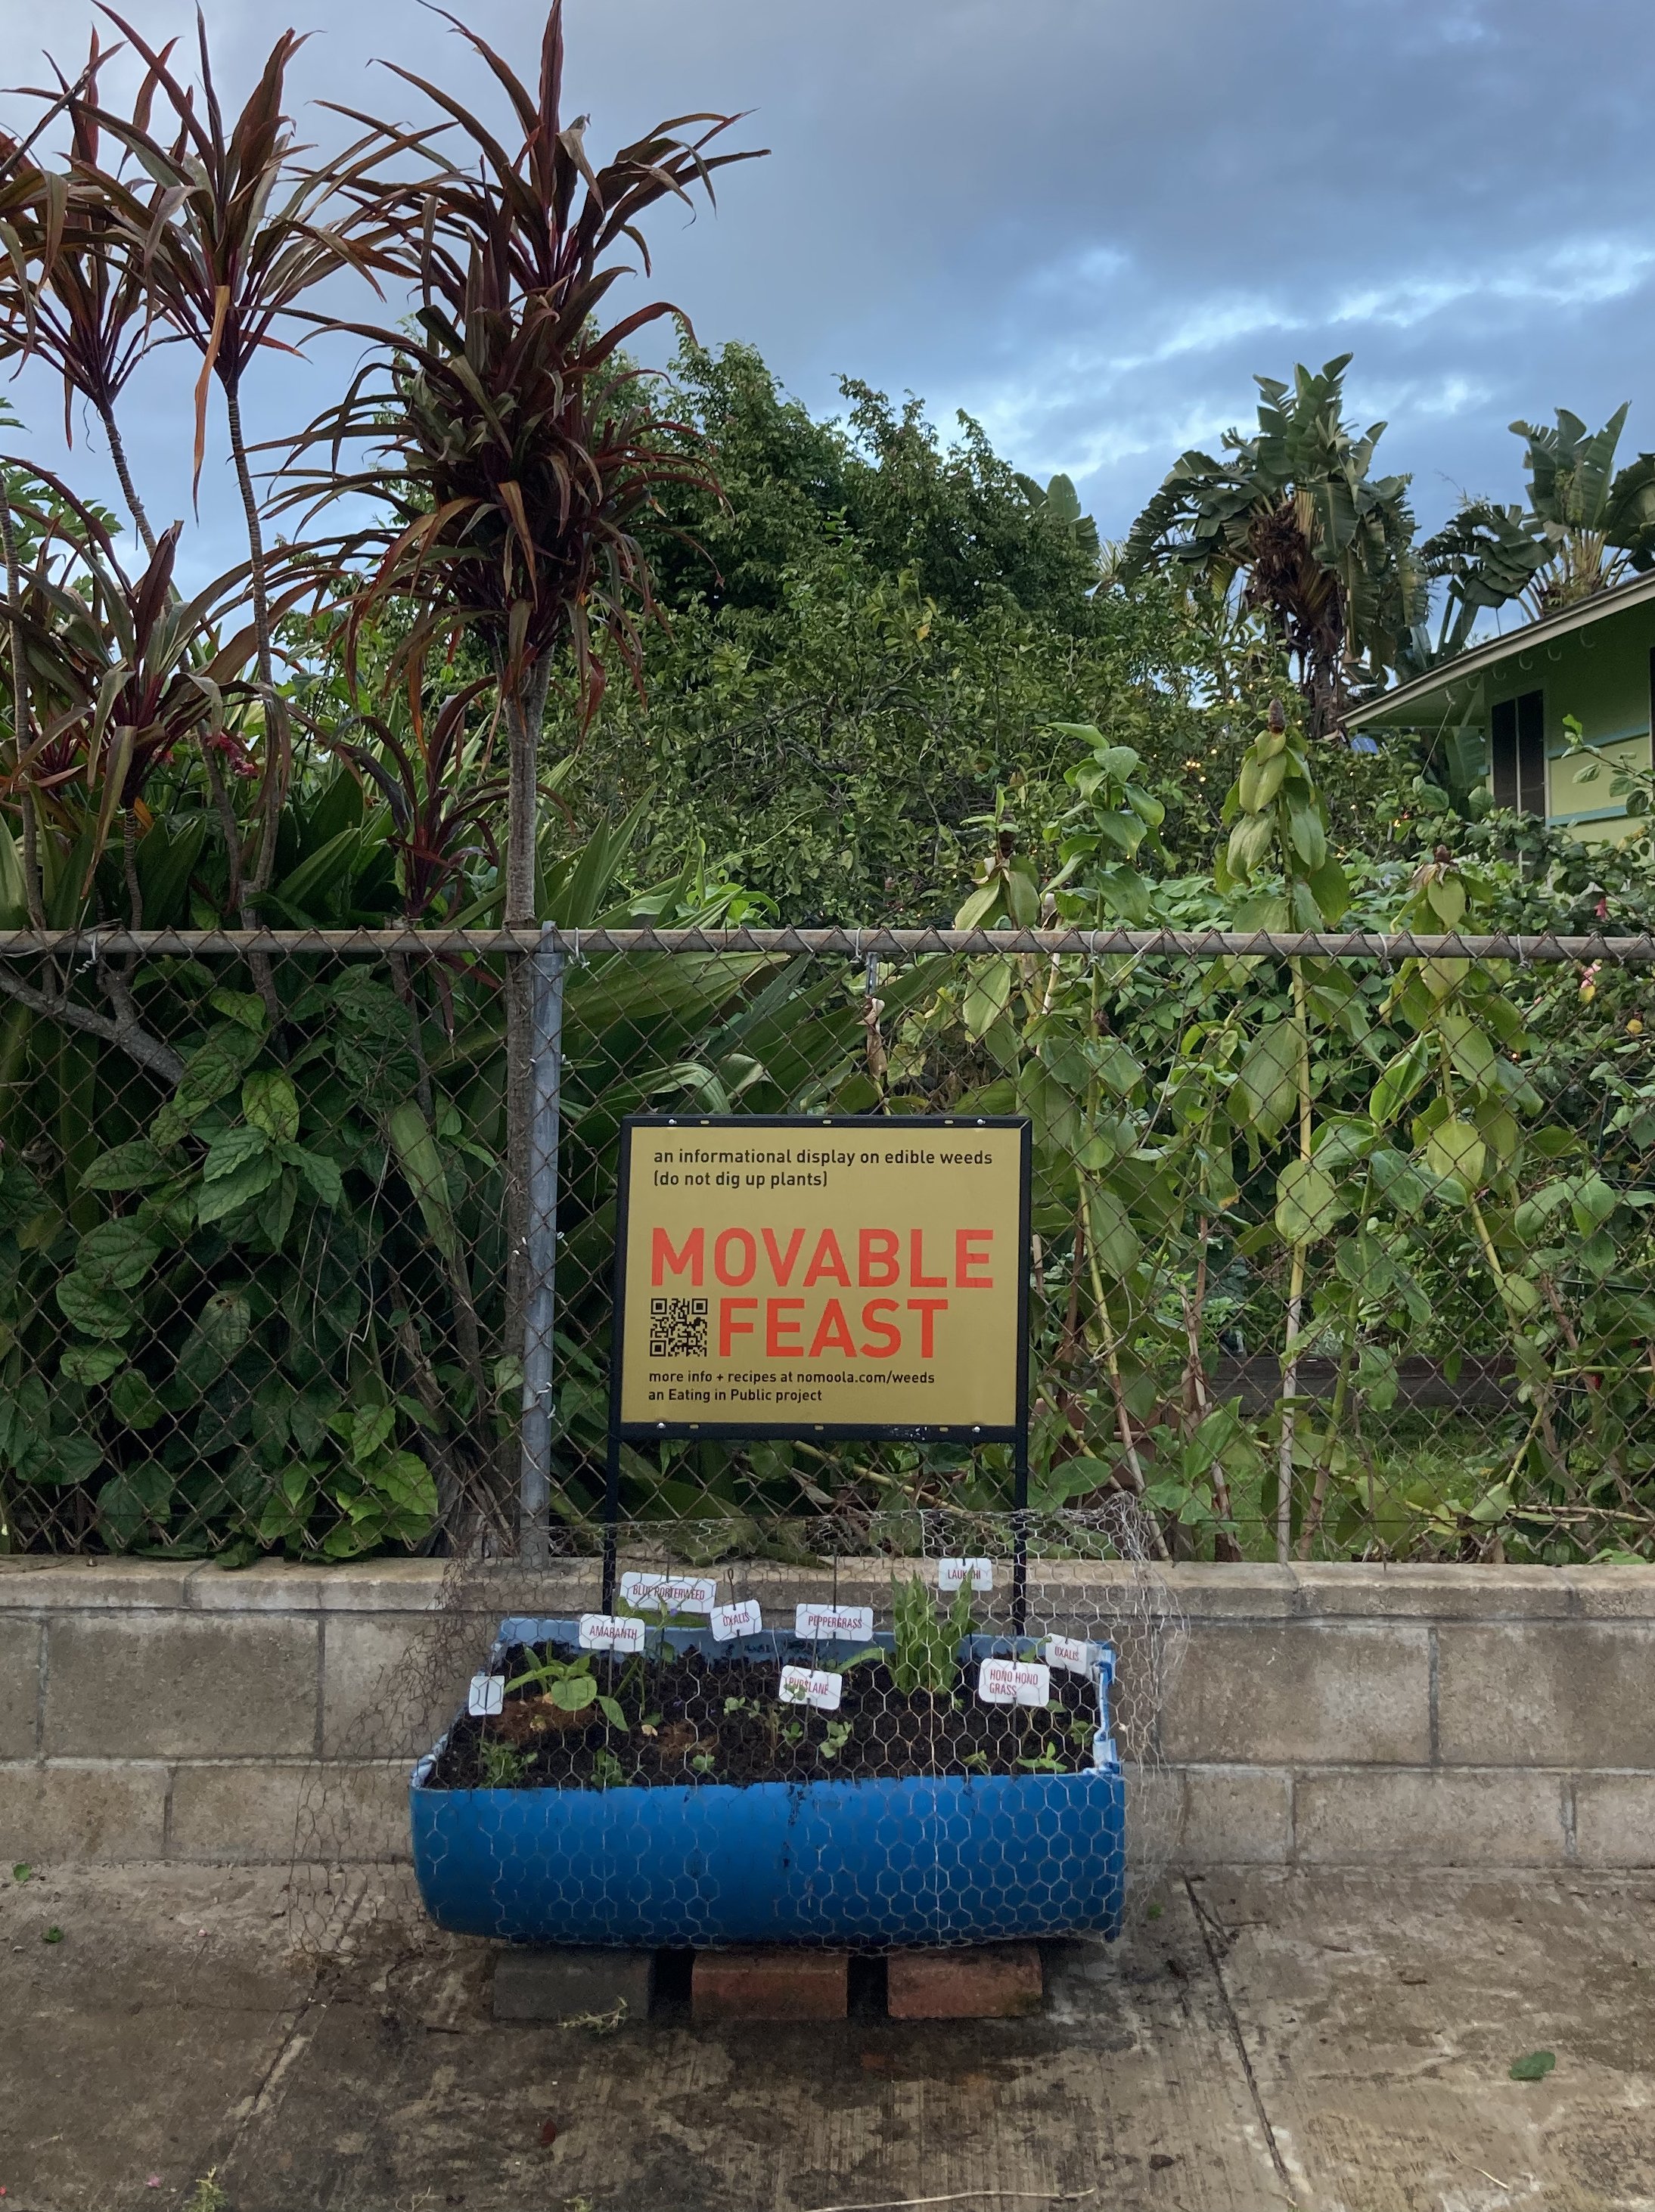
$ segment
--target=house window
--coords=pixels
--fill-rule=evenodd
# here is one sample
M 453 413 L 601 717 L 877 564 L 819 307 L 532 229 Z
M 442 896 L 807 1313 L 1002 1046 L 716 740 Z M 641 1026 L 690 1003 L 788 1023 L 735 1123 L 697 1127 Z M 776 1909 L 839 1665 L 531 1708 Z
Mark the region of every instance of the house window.
M 1545 817 L 1547 811 L 1543 692 L 1536 690 L 1494 704 L 1491 718 L 1492 783 L 1496 805 Z

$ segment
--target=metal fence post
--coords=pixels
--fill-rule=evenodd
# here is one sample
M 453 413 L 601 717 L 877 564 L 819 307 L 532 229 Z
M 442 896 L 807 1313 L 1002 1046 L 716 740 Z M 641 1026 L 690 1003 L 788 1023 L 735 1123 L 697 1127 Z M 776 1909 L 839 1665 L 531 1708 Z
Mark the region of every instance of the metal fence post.
M 532 954 L 531 1107 L 526 1163 L 526 1290 L 524 1330 L 519 1528 L 520 1556 L 526 1564 L 541 1564 L 549 1558 L 553 1376 L 563 1007 L 566 955 L 553 941 L 554 926 L 546 924 L 541 945 Z

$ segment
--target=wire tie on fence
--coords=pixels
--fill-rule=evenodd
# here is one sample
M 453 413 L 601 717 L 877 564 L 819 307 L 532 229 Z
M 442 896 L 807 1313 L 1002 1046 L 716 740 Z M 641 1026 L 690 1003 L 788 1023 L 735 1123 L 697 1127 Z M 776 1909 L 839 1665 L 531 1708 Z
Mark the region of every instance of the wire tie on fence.
M 98 958 L 98 932 L 94 929 L 88 933 L 86 940 L 87 951 L 76 964 L 83 968 L 89 965 L 95 965 Z

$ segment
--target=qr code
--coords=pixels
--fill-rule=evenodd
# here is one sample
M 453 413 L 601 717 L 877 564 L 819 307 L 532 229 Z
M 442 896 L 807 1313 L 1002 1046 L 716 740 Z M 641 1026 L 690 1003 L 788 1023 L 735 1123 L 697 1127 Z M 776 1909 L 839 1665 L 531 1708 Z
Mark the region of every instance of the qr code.
M 653 1297 L 650 1302 L 649 1356 L 652 1359 L 704 1358 L 708 1356 L 709 1303 L 706 1298 Z

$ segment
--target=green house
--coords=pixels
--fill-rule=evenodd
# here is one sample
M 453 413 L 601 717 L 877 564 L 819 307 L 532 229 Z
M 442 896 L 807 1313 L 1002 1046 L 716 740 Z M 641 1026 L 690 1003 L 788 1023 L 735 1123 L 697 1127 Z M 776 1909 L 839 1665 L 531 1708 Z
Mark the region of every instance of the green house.
M 1652 572 L 1473 647 L 1446 664 L 1350 714 L 1346 725 L 1352 736 L 1405 731 L 1444 739 L 1458 732 L 1480 748 L 1484 776 L 1497 803 L 1539 815 L 1588 843 L 1619 840 L 1635 825 L 1611 792 L 1611 764 L 1648 770 L 1652 762 L 1652 687 L 1655 683 L 1655 574 Z M 1608 759 L 1592 776 L 1591 756 L 1571 756 L 1563 721 L 1578 718 L 1585 742 L 1603 748 Z

